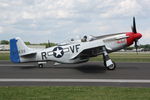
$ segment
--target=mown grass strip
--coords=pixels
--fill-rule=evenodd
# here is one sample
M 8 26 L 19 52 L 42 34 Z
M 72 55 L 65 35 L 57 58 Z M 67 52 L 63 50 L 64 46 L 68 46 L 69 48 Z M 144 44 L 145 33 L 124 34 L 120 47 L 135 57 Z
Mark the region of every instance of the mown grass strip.
M 110 56 L 111 59 L 116 62 L 150 62 L 150 53 L 139 53 L 138 55 L 135 53 L 111 53 Z M 103 60 L 102 56 L 99 56 L 92 58 L 91 61 L 103 61 Z
M 150 100 L 150 88 L 128 88 L 110 87 L 65 87 L 61 86 L 63 87 L 0 87 L 0 99 L 3 100 Z
M 0 53 L 0 60 L 9 60 L 10 58 L 9 57 L 9 53 Z

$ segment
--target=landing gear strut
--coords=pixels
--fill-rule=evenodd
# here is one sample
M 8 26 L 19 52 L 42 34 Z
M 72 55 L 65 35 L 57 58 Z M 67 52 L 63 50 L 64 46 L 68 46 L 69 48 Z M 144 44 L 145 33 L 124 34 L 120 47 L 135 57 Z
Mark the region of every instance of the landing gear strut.
M 43 68 L 46 63 L 47 62 L 38 62 L 38 66 L 39 68 Z
M 105 67 L 109 70 L 113 70 L 117 67 L 116 66 L 115 62 L 112 61 L 109 56 L 107 52 L 105 47 L 103 47 L 103 58 Z

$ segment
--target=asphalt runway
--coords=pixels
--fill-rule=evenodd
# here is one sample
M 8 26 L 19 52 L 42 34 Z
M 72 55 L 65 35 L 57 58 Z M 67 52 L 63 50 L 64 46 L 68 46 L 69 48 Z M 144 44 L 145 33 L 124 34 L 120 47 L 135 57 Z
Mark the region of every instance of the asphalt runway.
M 117 63 L 116 62 L 117 66 L 116 70 L 110 71 L 108 70 L 104 67 L 102 62 L 89 62 L 81 64 L 63 64 L 55 66 L 54 67 L 53 62 L 48 62 L 48 63 L 44 68 L 40 68 L 36 67 L 36 63 L 32 63 L 14 64 L 8 61 L 0 61 L 0 86 L 109 86 L 130 87 L 150 87 L 150 63 Z

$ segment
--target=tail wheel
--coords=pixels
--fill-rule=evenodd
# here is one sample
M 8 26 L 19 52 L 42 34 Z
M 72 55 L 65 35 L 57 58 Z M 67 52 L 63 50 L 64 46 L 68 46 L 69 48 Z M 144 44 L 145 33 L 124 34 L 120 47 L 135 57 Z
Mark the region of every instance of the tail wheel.
M 113 64 L 108 67 L 105 67 L 109 70 L 115 70 L 116 66 L 115 62 L 113 60 Z
M 38 68 L 43 68 L 45 66 L 42 64 L 37 65 L 40 67 Z

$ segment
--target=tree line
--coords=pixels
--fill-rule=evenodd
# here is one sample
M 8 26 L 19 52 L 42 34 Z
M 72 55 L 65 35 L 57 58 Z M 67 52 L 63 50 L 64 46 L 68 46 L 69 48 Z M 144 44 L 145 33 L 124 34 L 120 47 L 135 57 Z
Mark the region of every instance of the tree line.
M 138 49 L 143 49 L 143 51 L 150 51 L 150 44 L 146 44 L 144 45 L 140 45 L 139 44 Z M 132 50 L 136 48 L 133 46 L 129 46 L 131 47 L 124 48 L 124 50 Z

